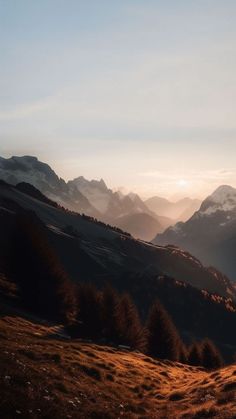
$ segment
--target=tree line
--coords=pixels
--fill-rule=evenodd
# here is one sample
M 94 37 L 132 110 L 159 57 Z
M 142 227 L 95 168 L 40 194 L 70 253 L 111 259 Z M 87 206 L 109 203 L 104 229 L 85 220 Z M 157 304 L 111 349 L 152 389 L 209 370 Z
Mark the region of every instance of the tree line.
M 72 337 L 79 337 L 114 345 L 121 345 L 130 349 L 140 351 L 155 358 L 171 360 L 212 369 L 222 366 L 222 358 L 214 343 L 207 339 L 200 343 L 194 342 L 190 347 L 186 347 L 177 330 L 169 314 L 157 299 L 151 307 L 145 322 L 141 321 L 137 307 L 129 294 L 125 293 L 120 294 L 108 284 L 102 290 L 96 288 L 93 284 L 81 283 L 76 284 L 72 283 L 63 269 L 49 242 L 45 227 L 34 213 L 23 212 L 15 217 L 8 254 L 8 275 L 17 285 L 20 300 L 27 309 L 50 320 L 62 322 Z

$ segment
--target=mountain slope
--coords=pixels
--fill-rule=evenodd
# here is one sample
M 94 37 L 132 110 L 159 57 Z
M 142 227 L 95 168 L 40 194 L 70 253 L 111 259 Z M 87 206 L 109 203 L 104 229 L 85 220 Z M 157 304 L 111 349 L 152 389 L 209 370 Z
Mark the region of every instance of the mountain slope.
M 170 243 L 181 247 L 188 250 L 204 263 L 215 266 L 224 272 L 234 280 L 236 280 L 236 261 L 235 257 L 236 235 L 236 190 L 230 186 L 222 185 L 211 195 L 204 200 L 199 210 L 185 223 L 179 223 L 174 226 L 169 228 L 163 233 L 157 236 L 154 240 L 155 244 L 165 245 Z
M 0 156 L 0 179 L 1 179 L 11 184 L 15 185 L 23 182 L 31 184 L 44 194 L 50 199 L 57 202 L 61 205 L 73 210 L 80 212 L 84 212 L 90 215 L 98 216 L 99 212 L 94 208 L 83 194 L 75 188 L 69 188 L 65 181 L 57 176 L 50 166 L 38 160 L 37 157 L 27 156 L 20 157 L 14 156 L 6 160 Z
M 114 193 L 109 189 L 107 187 L 103 179 L 99 181 L 93 180 L 89 181 L 82 176 L 77 178 L 68 182 L 69 188 L 74 188 L 83 194 L 96 209 L 102 214 L 106 213 L 108 209 L 109 203 Z
M 70 237 L 75 240 L 71 241 L 71 247 L 75 247 L 74 251 L 71 250 L 71 255 L 75 252 L 76 246 L 80 246 L 96 263 L 108 272 L 116 269 L 120 272 L 126 271 L 141 272 L 143 271 L 155 274 L 168 275 L 187 282 L 201 289 L 205 288 L 212 292 L 217 292 L 225 296 L 230 297 L 234 291 L 226 277 L 225 277 L 218 272 L 214 274 L 202 266 L 200 262 L 188 253 L 172 247 L 167 248 L 145 243 L 121 233 L 114 228 L 106 226 L 98 222 L 94 222 L 88 218 L 52 206 L 37 200 L 13 187 L 5 185 L 0 185 L 0 203 L 3 208 L 8 206 L 11 201 L 23 208 L 29 210 L 34 211 L 44 223 L 48 226 L 51 231 L 57 232 L 66 240 Z M 72 234 L 67 234 L 68 228 L 75 232 Z M 76 240 L 76 236 L 80 236 L 80 241 Z
M 190 343 L 193 338 L 201 339 L 208 335 L 220 347 L 226 359 L 232 359 L 232 355 L 236 352 L 236 337 L 232 332 L 236 325 L 236 305 L 232 298 L 236 299 L 236 292 L 229 280 L 219 272 L 213 269 L 204 268 L 199 261 L 194 258 L 188 253 L 174 247 L 165 248 L 136 240 L 126 233 L 85 216 L 66 211 L 59 207 L 55 207 L 54 203 L 50 204 L 26 194 L 14 187 L 1 182 L 0 187 L 0 269 L 4 272 L 4 258 L 14 232 L 15 216 L 24 213 L 28 218 L 32 217 L 32 212 L 40 218 L 39 222 L 48 238 L 50 244 L 58 256 L 64 269 L 74 282 L 94 282 L 99 289 L 109 282 L 115 288 L 122 292 L 129 292 L 139 308 L 141 316 L 145 319 L 150 306 L 154 301 L 158 297 L 170 313 L 185 340 Z M 8 285 L 3 280 L 3 289 Z
M 119 217 L 116 222 L 116 225 L 122 229 L 122 230 L 127 231 L 131 234 L 136 238 L 141 238 L 144 240 L 149 241 L 152 237 L 154 231 L 159 232 L 163 231 L 164 229 L 161 223 L 155 218 L 148 214 L 144 213 L 138 213 L 134 214 L 131 214 Z
M 120 216 L 124 216 L 131 213 L 138 213 L 143 212 L 151 214 L 150 210 L 147 207 L 137 194 L 133 194 L 123 195 L 122 193 L 114 192 L 107 187 L 103 179 L 99 180 L 101 181 L 93 180 L 90 181 L 81 176 L 68 182 L 68 186 L 77 188 L 103 216 L 105 218 L 109 219 L 115 218 Z
M 117 226 L 132 234 L 135 238 L 140 238 L 147 241 L 152 239 L 155 234 L 164 230 L 166 226 L 171 225 L 171 219 L 160 217 L 149 209 L 137 194 L 131 193 L 125 195 L 120 192 L 114 192 L 107 187 L 103 179 L 99 181 L 94 180 L 88 181 L 82 175 L 72 181 L 67 182 L 69 186 L 76 187 L 100 213 L 99 219 L 103 221 Z
M 1 312 L 0 331 L 1 336 L 0 347 L 1 354 L 0 371 L 1 396 L 0 407 L 2 417 L 7 418 L 23 417 L 27 419 L 46 417 L 81 419 L 94 418 L 114 419 L 120 417 L 135 419 L 142 417 L 155 418 L 177 418 L 194 419 L 206 417 L 232 419 L 236 416 L 235 387 L 236 365 L 223 368 L 215 372 L 207 372 L 200 368 L 172 362 L 155 360 L 140 353 L 130 352 L 121 349 L 73 340 L 68 342 L 60 336 L 61 332 L 60 328 L 33 321 L 22 314 Z

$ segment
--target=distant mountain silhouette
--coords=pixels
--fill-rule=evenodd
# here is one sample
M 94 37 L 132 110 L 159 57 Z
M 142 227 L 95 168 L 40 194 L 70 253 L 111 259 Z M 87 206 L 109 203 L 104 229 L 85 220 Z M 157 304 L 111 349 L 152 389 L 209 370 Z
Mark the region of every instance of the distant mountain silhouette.
M 185 221 L 191 217 L 195 211 L 199 209 L 201 201 L 197 199 L 185 198 L 181 199 L 176 202 L 171 202 L 167 199 L 156 196 L 146 199 L 145 203 L 150 210 L 156 213 L 160 216 L 162 215 L 170 218 L 176 221 Z
M 122 216 L 117 219 L 116 224 L 122 229 L 131 233 L 135 237 L 142 237 L 142 239 L 149 241 L 152 235 L 154 230 L 155 231 L 159 232 L 163 231 L 163 227 L 157 219 L 148 214 L 144 213 L 137 213 L 133 214 Z
M 162 231 L 168 226 L 173 224 L 173 221 L 167 218 L 159 217 L 156 212 L 152 212 L 137 194 L 132 193 L 125 195 L 119 192 L 114 192 L 108 188 L 103 179 L 90 181 L 81 176 L 66 183 L 63 179 L 59 178 L 50 166 L 38 160 L 37 157 L 29 156 L 24 156 L 20 157 L 14 156 L 8 159 L 0 158 L 0 178 L 11 184 L 15 185 L 19 183 L 30 183 L 51 200 L 71 210 L 87 214 L 105 222 L 119 226 L 123 217 L 126 219 L 125 229 L 132 233 L 135 237 L 146 240 L 151 240 L 157 233 Z M 146 214 L 142 221 L 142 228 L 134 221 L 141 218 L 139 214 Z M 132 216 L 136 216 L 133 221 Z

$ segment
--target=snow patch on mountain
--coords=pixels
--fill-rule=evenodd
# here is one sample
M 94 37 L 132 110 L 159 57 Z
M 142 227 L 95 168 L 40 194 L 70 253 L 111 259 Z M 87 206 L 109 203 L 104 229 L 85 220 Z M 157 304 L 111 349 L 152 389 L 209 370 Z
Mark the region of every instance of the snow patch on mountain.
M 216 202 L 222 203 L 229 199 L 236 199 L 236 189 L 228 185 L 222 185 L 216 189 L 211 196 L 211 200 L 212 199 Z
M 236 214 L 236 189 L 230 186 L 226 185 L 222 185 L 213 192 L 213 194 L 208 197 L 202 204 L 198 213 L 195 214 L 195 218 L 200 216 L 206 215 L 210 215 L 214 214 L 218 211 L 227 212 L 232 212 Z M 232 216 L 227 216 L 228 221 Z

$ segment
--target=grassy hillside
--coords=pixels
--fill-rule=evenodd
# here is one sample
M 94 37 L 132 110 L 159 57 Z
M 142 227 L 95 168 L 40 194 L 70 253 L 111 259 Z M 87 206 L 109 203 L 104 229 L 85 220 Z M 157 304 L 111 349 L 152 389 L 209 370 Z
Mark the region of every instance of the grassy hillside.
M 227 367 L 217 371 L 208 373 L 202 369 L 168 361 L 156 361 L 142 354 L 76 340 L 68 340 L 60 334 L 60 328 L 43 323 L 36 319 L 30 319 L 21 313 L 10 313 L 2 308 L 0 322 L 0 380 L 1 392 L 0 407 L 1 415 L 4 419 L 21 418 L 137 418 L 199 418 L 212 417 L 230 419 L 236 416 L 236 365 Z

